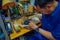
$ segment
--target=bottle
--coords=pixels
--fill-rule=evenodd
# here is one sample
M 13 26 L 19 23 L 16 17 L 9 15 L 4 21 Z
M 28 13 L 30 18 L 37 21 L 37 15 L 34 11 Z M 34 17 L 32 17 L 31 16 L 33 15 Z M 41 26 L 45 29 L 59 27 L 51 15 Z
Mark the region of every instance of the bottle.
M 12 32 L 13 34 L 13 29 L 11 24 L 10 19 L 9 17 L 6 17 L 4 22 L 6 31 L 7 31 L 7 32 L 9 36 Z

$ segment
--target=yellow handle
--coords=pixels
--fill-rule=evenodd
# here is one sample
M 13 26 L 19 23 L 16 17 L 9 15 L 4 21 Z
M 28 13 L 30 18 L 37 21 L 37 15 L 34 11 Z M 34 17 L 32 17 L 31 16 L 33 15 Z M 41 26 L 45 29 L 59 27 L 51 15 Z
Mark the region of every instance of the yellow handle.
M 2 5 L 4 5 L 12 1 L 7 0 L 3 0 L 2 3 Z

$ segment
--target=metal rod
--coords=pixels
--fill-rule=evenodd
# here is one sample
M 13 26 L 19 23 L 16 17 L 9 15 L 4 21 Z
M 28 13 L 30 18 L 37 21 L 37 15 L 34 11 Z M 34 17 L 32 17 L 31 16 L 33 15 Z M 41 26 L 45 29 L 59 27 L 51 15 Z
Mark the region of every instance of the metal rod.
M 5 29 L 5 27 L 1 16 L 1 12 L 0 14 L 0 24 L 1 28 L 3 31 L 5 36 L 5 40 L 10 40 L 7 32 Z

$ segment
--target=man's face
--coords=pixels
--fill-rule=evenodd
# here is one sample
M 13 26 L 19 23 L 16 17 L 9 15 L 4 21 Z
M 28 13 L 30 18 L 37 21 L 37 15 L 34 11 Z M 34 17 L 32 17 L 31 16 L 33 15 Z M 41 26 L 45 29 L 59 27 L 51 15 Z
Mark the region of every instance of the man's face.
M 47 15 L 51 13 L 52 11 L 51 10 L 51 6 L 49 5 L 47 6 L 43 7 L 45 8 L 41 8 L 38 6 L 36 6 L 36 10 L 39 12 L 44 13 L 42 14 L 47 14 Z
M 41 8 L 41 13 L 46 14 L 50 14 L 51 12 L 50 8 Z

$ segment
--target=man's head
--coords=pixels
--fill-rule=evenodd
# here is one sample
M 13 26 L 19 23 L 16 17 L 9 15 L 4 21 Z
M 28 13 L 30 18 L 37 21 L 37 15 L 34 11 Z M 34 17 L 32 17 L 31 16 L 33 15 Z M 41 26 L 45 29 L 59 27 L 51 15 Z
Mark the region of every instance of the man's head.
M 45 14 L 49 14 L 54 10 L 56 5 L 57 5 L 55 0 L 35 0 L 35 4 L 36 8 L 37 8 L 41 9 L 39 11 Z

